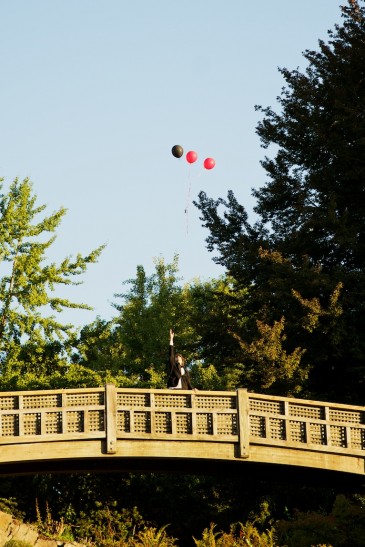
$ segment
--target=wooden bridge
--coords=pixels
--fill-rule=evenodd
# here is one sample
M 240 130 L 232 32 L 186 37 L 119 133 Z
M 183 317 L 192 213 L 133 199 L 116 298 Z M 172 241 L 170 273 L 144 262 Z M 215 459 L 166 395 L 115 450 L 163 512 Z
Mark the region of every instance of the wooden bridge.
M 0 392 L 0 474 L 14 474 L 55 471 L 130 470 L 136 461 L 146 470 L 153 469 L 153 465 L 159 462 L 162 468 L 172 463 L 175 469 L 189 461 L 192 468 L 209 469 L 210 463 L 229 462 L 246 470 L 255 463 L 290 467 L 320 469 L 354 476 L 365 475 L 365 407 L 352 406 L 250 393 L 245 388 L 233 392 L 186 391 L 121 388 L 109 384 L 102 388 L 92 388 L 13 392 Z

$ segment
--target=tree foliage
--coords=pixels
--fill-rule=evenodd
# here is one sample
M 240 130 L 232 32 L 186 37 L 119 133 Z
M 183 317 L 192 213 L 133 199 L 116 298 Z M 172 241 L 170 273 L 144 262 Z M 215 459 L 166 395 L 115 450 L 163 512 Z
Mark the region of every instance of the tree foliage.
M 342 494 L 336 496 L 332 509 L 329 513 L 309 511 L 305 512 L 300 511 L 296 511 L 292 519 L 277 522 L 277 528 L 280 544 L 284 544 L 290 547 L 305 547 L 308 545 L 328 544 L 340 547 L 345 547 L 348 545 L 355 547 L 360 547 L 364 544 L 365 524 L 365 512 L 364 508 L 358 500 L 347 497 Z
M 87 367 L 105 376 L 112 375 L 116 385 L 161 388 L 166 387 L 169 337 L 170 328 L 175 329 L 176 350 L 182 353 L 191 367 L 193 376 L 201 387 L 222 389 L 230 384 L 224 378 L 224 361 L 230 360 L 229 351 L 224 356 L 218 341 L 228 337 L 233 342 L 227 331 L 232 306 L 225 311 L 222 297 L 234 291 L 228 289 L 229 283 L 223 280 L 202 283 L 198 280 L 183 285 L 179 284 L 178 269 L 178 255 L 168 264 L 161 258 L 155 259 L 155 270 L 151 275 L 147 274 L 143 266 L 137 266 L 136 277 L 123 282 L 129 290 L 114 296 L 123 302 L 113 304 L 119 314 L 111 322 L 97 319 L 94 323 L 83 328 L 78 339 L 75 343 L 76 351 L 73 356 L 73 361 Z
M 240 386 L 276 394 L 297 394 L 308 388 L 307 395 L 357 402 L 363 398 L 365 342 L 362 332 L 365 296 L 365 185 L 364 140 L 365 62 L 365 9 L 353 0 L 343 10 L 344 22 L 329 33 L 329 42 L 319 41 L 319 51 L 305 51 L 306 72 L 281 70 L 286 85 L 278 99 L 278 114 L 272 107 L 258 109 L 264 116 L 257 129 L 264 149 L 274 145 L 275 154 L 262 162 L 267 178 L 266 184 L 255 192 L 257 221 L 252 225 L 244 208 L 230 191 L 226 199 L 212 200 L 201 192 L 198 205 L 205 225 L 209 230 L 208 249 L 218 251 L 215 260 L 226 267 L 227 275 L 217 280 L 179 285 L 177 256 L 170 265 L 157 258 L 152 276 L 138 265 L 135 279 L 127 281 L 128 290 L 116 296 L 118 316 L 110 322 L 98 318 L 77 334 L 46 311 L 59 312 L 66 307 L 86 307 L 52 295 L 58 286 L 68 285 L 99 257 L 102 247 L 86 256 L 46 265 L 47 254 L 65 209 L 36 221 L 46 206 L 38 206 L 29 181 L 14 181 L 8 194 L 0 196 L 0 246 L 2 273 L 0 280 L 0 357 L 2 389 L 19 389 L 92 386 L 111 381 L 120 386 L 164 387 L 169 328 L 175 328 L 177 349 L 187 357 L 195 385 L 208 389 L 234 389 Z M 288 546 L 316 544 L 363 545 L 364 532 L 364 497 L 339 495 L 336 484 L 327 489 L 274 482 L 242 474 L 187 477 L 176 472 L 172 475 L 136 474 L 95 474 L 3 478 L 0 482 L 1 502 L 29 520 L 36 520 L 36 499 L 53 513 L 43 523 L 51 533 L 64 523 L 77 539 L 88 537 L 97 545 L 174 545 L 176 536 L 186 546 L 202 533 L 195 545 L 274 545 L 276 540 Z M 251 511 L 259 505 L 259 514 Z
M 85 304 L 77 304 L 56 295 L 56 289 L 61 286 L 79 284 L 73 278 L 84 273 L 89 265 L 97 261 L 103 248 L 102 246 L 84 256 L 78 254 L 74 259 L 67 257 L 58 264 L 54 262 L 46 262 L 47 253 L 55 238 L 54 234 L 67 210 L 62 208 L 48 216 L 40 217 L 46 206 L 37 204 L 37 197 L 32 190 L 32 185 L 27 178 L 21 182 L 16 179 L 10 186 L 8 193 L 0 193 L 0 254 L 2 273 L 0 280 L 0 363 L 3 386 L 17 384 L 17 380 L 29 374 L 38 379 L 45 378 L 57 371 L 64 375 L 68 348 L 67 339 L 73 328 L 58 321 L 52 313 L 59 313 L 66 308 L 82 308 L 91 309 Z
M 298 348 L 294 349 L 290 355 L 283 347 L 286 337 L 283 333 L 284 329 L 284 317 L 279 321 L 275 321 L 272 327 L 257 320 L 257 327 L 260 337 L 249 343 L 241 339 L 235 332 L 234 335 L 238 340 L 242 351 L 243 362 L 245 363 L 245 378 L 250 387 L 257 390 L 275 394 L 282 393 L 293 396 L 301 391 L 307 377 L 308 370 L 302 366 L 301 359 L 305 351 Z
M 278 109 L 256 107 L 264 116 L 257 129 L 263 148 L 275 147 L 273 157 L 266 156 L 262 163 L 267 176 L 265 185 L 254 191 L 258 220 L 250 225 L 245 208 L 239 204 L 231 190 L 226 199 L 212 200 L 202 191 L 197 204 L 204 224 L 209 230 L 208 249 L 217 251 L 216 261 L 226 267 L 230 275 L 242 286 L 250 289 L 247 311 L 253 322 L 259 320 L 271 325 L 285 317 L 287 339 L 284 346 L 289 353 L 300 347 L 306 351 L 302 358 L 304 366 L 312 365 L 309 388 L 314 395 L 346 400 L 361 400 L 364 387 L 365 340 L 361 332 L 365 317 L 365 143 L 365 9 L 353 0 L 343 10 L 343 23 L 329 32 L 328 43 L 320 39 L 318 51 L 304 51 L 304 58 L 308 64 L 305 71 L 280 69 L 286 84 L 278 98 Z M 247 343 L 254 339 L 249 331 Z
M 177 277 L 178 267 L 178 257 L 176 256 L 171 264 L 166 264 L 162 258 L 155 259 L 155 272 L 148 277 L 143 266 L 137 266 L 136 278 L 128 280 L 124 284 L 129 285 L 129 292 L 116 294 L 116 298 L 122 299 L 122 303 L 113 304 L 119 313 L 117 320 L 117 337 L 123 348 L 123 358 L 121 362 L 121 367 L 125 376 L 131 378 L 141 386 L 166 387 L 166 369 L 169 329 L 173 327 L 178 333 L 181 341 L 186 340 L 190 334 L 186 324 L 184 309 L 185 304 L 183 289 L 179 286 Z

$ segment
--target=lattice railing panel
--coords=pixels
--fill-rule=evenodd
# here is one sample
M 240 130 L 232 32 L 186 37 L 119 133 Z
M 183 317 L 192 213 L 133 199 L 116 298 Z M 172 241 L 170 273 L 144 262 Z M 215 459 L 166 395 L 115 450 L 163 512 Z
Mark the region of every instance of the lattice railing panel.
M 350 442 L 351 448 L 359 450 L 365 450 L 365 429 L 353 428 L 351 426 L 350 431 Z
M 17 396 L 1 396 L 0 394 L 0 410 L 14 410 L 19 408 L 19 397 Z
M 49 393 L 51 394 L 33 395 L 25 395 L 22 397 L 23 405 L 22 405 L 24 409 L 38 409 L 47 408 L 62 407 L 62 399 L 61 394 L 57 393 Z
M 271 399 L 264 396 L 249 395 L 249 418 L 251 442 L 256 441 L 260 442 L 277 444 L 288 447 L 300 444 L 304 448 L 312 449 L 315 445 L 322 451 L 327 448 L 329 452 L 336 450 L 365 450 L 365 411 L 360 408 L 346 408 L 342 405 L 335 406 L 324 403 L 315 404 L 311 401 L 307 405 L 304 401 L 298 402 L 285 398 L 281 400 L 276 397 Z
M 274 439 L 281 440 L 285 440 L 286 436 L 285 420 L 271 417 L 268 420 L 268 434 L 269 438 Z
M 340 409 L 329 408 L 329 417 L 330 421 L 337 422 L 360 424 L 365 424 L 365 412 L 361 411 L 340 410 Z
M 324 411 L 324 407 L 308 405 L 289 403 L 289 415 L 293 417 L 299 417 L 315 419 L 325 419 Z
M 199 409 L 210 410 L 235 409 L 237 408 L 237 396 L 203 396 L 195 395 L 194 402 L 194 407 Z
M 1 435 L 2 437 L 13 436 L 18 436 L 19 434 L 19 416 L 16 414 L 3 414 L 1 417 Z
M 105 429 L 105 422 L 104 411 L 102 410 L 91 410 L 88 412 L 89 430 L 89 431 L 93 432 L 104 431 Z
M 188 393 L 164 390 L 160 392 L 155 390 L 149 393 L 117 389 L 117 433 L 121 439 L 124 433 L 128 438 L 148 434 L 159 436 L 173 437 L 174 434 L 187 436 L 192 435 L 214 437 L 215 440 L 234 436 L 238 437 L 238 431 L 237 396 L 230 394 L 226 396 L 220 392 L 218 396 L 201 394 L 194 392 Z M 145 408 L 146 413 L 142 419 L 138 412 L 138 408 Z
M 307 441 L 306 434 L 306 430 L 305 423 L 299 421 L 289 420 L 289 426 L 287 429 L 287 434 L 288 440 L 294 443 L 306 443 Z
M 330 442 L 331 446 L 346 447 L 347 445 L 346 428 L 342 426 L 337 426 L 331 425 L 330 428 Z
M 178 409 L 191 408 L 191 395 L 180 394 L 177 392 L 173 391 L 170 393 L 160 393 L 162 394 L 156 393 L 154 394 L 155 402 L 155 406 L 158 408 L 174 408 Z
M 156 412 L 155 415 L 155 430 L 156 434 L 171 434 L 172 432 L 172 426 L 171 413 L 169 412 Z
M 79 433 L 84 431 L 84 412 L 82 411 L 68 411 L 67 414 L 67 427 L 66 432 L 69 433 Z
M 217 434 L 223 436 L 238 435 L 238 425 L 237 414 L 229 414 L 217 413 Z
M 23 425 L 24 435 L 40 435 L 41 433 L 41 414 L 39 413 L 25 413 L 23 416 Z
M 176 413 L 175 417 L 176 419 L 176 433 L 179 434 L 191 434 L 192 432 L 192 419 L 191 414 L 187 413 Z
M 62 413 L 60 412 L 47 412 L 45 415 L 45 434 L 58 434 L 62 433 Z
M 133 413 L 134 421 L 134 426 L 133 428 L 134 432 L 139 433 L 151 433 L 151 426 L 150 413 L 145 411 L 136 411 Z
M 261 412 L 267 414 L 283 414 L 285 413 L 284 409 L 284 405 L 283 401 L 270 400 L 250 398 L 249 402 L 250 408 L 250 412 Z
M 131 430 L 130 412 L 128 411 L 118 411 L 117 414 L 117 432 L 122 433 L 129 433 Z
M 104 405 L 104 400 L 105 398 L 103 391 L 98 392 L 86 392 L 66 393 L 66 407 L 79 407 L 96 406 L 100 406 Z
M 312 444 L 323 445 L 327 444 L 326 429 L 324 424 L 314 423 L 310 423 L 308 430 L 308 437 L 307 442 L 311 443 Z
M 150 407 L 150 393 L 129 393 L 118 391 L 117 394 L 117 405 L 120 407 L 141 408 Z
M 211 414 L 209 413 L 197 413 L 196 416 L 196 430 L 197 434 L 208 435 L 212 435 L 213 433 L 213 419 Z
M 261 438 L 265 438 L 266 436 L 266 421 L 264 416 L 250 415 L 249 421 L 250 423 L 250 435 L 253 437 Z

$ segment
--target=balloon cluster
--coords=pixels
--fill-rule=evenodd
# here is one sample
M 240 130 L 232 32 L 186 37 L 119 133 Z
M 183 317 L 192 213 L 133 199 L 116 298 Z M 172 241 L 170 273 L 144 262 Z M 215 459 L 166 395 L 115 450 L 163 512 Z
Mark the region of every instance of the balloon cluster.
M 183 156 L 184 152 L 183 148 L 179 145 L 176 145 L 172 147 L 172 155 L 177 158 L 181 158 Z M 194 151 L 188 151 L 186 154 L 186 161 L 190 164 L 194 163 L 197 161 L 198 157 L 197 153 Z M 203 164 L 205 169 L 209 170 L 214 168 L 215 166 L 215 160 L 209 157 L 205 159 Z

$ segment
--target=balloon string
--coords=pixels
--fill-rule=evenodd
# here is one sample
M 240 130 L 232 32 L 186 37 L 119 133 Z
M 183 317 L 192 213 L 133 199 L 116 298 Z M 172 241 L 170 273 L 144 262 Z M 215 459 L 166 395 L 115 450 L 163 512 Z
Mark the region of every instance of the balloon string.
M 185 210 L 186 220 L 186 232 L 188 235 L 189 223 L 189 208 L 190 202 L 191 188 L 191 184 L 190 169 L 188 172 L 188 182 L 186 200 Z
M 189 168 L 188 173 L 188 181 L 187 188 L 186 203 L 185 207 L 186 223 L 186 231 L 188 235 L 189 225 L 189 218 L 188 220 L 189 214 L 189 210 L 191 198 L 192 179 L 193 180 L 197 180 L 202 175 L 200 174 L 195 175 L 195 177 L 191 177 L 191 172 Z

